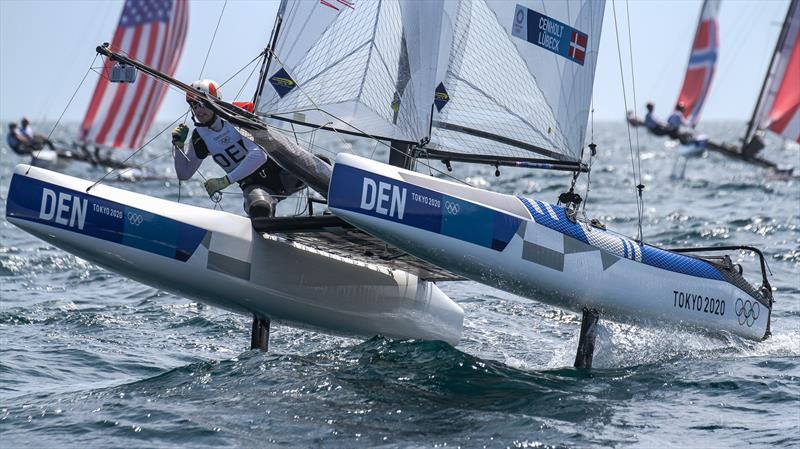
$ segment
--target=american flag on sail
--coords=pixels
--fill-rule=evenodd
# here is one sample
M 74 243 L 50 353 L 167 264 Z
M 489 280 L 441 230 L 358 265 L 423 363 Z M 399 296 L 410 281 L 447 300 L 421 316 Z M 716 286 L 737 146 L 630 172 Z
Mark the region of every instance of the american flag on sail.
M 718 35 L 718 16 L 720 0 L 705 0 L 701 14 L 700 21 L 696 33 L 683 85 L 677 102 L 685 104 L 684 117 L 693 125 L 699 121 L 699 116 L 709 91 L 714 74 L 718 55 L 719 40 Z
M 167 86 L 147 76 L 139 76 L 135 83 L 110 83 L 109 76 L 114 63 L 106 60 L 81 128 L 80 140 L 120 148 L 137 148 L 142 145 L 144 137 L 151 125 L 164 98 Z M 183 48 L 188 26 L 188 0 L 126 0 L 119 22 L 111 43 L 111 48 L 171 76 L 174 75 Z

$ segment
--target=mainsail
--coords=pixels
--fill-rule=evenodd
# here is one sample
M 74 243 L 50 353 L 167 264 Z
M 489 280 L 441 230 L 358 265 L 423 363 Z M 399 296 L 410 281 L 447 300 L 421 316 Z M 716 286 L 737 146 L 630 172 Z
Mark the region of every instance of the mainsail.
M 167 85 L 149 77 L 140 80 L 136 83 L 111 83 L 109 77 L 115 62 L 106 60 L 80 130 L 80 140 L 94 144 L 120 148 L 137 148 L 142 145 L 145 135 L 152 124 L 167 91 Z M 171 76 L 175 73 L 183 48 L 188 26 L 188 0 L 126 0 L 119 22 L 111 43 L 112 49 L 123 53 Z
M 583 1 L 573 0 L 560 2 L 484 0 L 476 1 L 446 2 L 443 22 L 431 147 L 435 149 L 480 155 L 524 158 L 536 153 L 565 161 L 579 161 L 587 124 L 604 10 L 604 1 Z
M 428 136 L 436 66 L 436 52 L 430 49 L 437 48 L 442 10 L 442 1 L 390 0 L 352 3 L 346 0 L 309 1 L 297 0 L 284 0 L 280 8 L 281 28 L 272 51 L 273 57 L 255 110 L 261 115 L 292 120 L 312 126 L 324 126 L 387 139 L 417 143 Z
M 701 12 L 683 84 L 677 102 L 684 105 L 684 117 L 693 125 L 697 124 L 714 76 L 718 56 L 719 40 L 719 33 L 718 16 L 721 0 L 705 0 Z
M 766 129 L 800 143 L 800 45 L 797 45 L 800 38 L 800 4 L 799 0 L 793 0 L 789 7 L 777 45 L 749 126 L 744 141 L 749 142 L 757 129 Z
M 280 6 L 281 29 L 273 49 L 274 56 L 256 107 L 259 114 L 315 126 L 325 126 L 397 141 L 426 144 L 429 155 L 464 154 L 495 159 L 499 157 L 525 159 L 538 154 L 570 162 L 579 161 L 588 118 L 604 7 L 604 1 L 574 0 L 554 2 L 523 0 L 512 2 L 494 0 L 448 1 L 381 0 L 352 3 L 342 0 L 311 2 L 287 0 Z

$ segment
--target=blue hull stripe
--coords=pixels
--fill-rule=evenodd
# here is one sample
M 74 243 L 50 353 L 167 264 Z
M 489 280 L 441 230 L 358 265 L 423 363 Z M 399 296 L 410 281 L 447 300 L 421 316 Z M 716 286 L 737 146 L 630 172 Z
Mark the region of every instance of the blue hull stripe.
M 208 231 L 204 229 L 119 203 L 106 200 L 84 193 L 16 174 L 12 178 L 6 209 L 7 217 L 31 221 L 93 237 L 186 262 L 195 251 Z
M 516 233 L 522 221 L 520 218 L 499 212 L 481 205 L 407 183 L 338 163 L 334 168 L 329 192 L 328 207 L 351 211 L 411 226 L 478 245 L 498 251 L 503 251 Z

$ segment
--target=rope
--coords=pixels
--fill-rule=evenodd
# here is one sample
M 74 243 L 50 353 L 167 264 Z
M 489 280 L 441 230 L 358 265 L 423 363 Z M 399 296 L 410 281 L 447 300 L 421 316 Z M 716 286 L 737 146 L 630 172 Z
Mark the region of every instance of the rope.
M 179 121 L 186 118 L 186 114 L 185 113 L 180 116 L 174 120 L 168 125 L 154 136 L 146 142 L 130 155 L 125 159 L 121 162 L 124 164 L 139 153 L 143 149 L 157 138 L 162 135 L 165 131 L 171 127 Z M 86 194 L 93 188 L 100 183 L 107 177 L 112 173 L 116 172 L 118 169 L 114 168 L 106 173 L 99 179 L 86 189 Z
M 639 127 L 635 127 L 634 132 L 636 140 L 636 156 L 639 181 L 637 185 L 638 200 L 637 204 L 639 216 L 638 225 L 638 230 L 639 242 L 643 239 L 642 225 L 644 209 L 643 192 L 644 186 L 642 183 L 642 178 L 641 161 L 639 135 Z M 634 107 L 634 111 L 638 110 L 636 95 L 635 73 L 634 66 L 634 60 L 632 48 L 632 43 L 630 23 L 629 1 L 626 0 L 626 18 L 628 33 L 629 53 Z
M 637 240 L 641 242 L 642 238 L 642 229 L 641 225 L 642 221 L 642 208 L 640 202 L 640 198 L 637 186 L 641 184 L 637 179 L 636 165 L 634 159 L 633 140 L 631 134 L 630 125 L 627 129 L 633 176 L 635 197 L 637 202 L 638 218 L 638 233 Z M 615 33 L 618 55 L 620 74 L 622 84 L 624 107 L 624 112 L 627 113 L 628 108 L 627 97 L 622 60 L 621 48 L 620 44 L 617 20 L 616 7 L 616 1 L 612 0 L 612 6 L 614 18 Z
M 96 60 L 99 55 L 95 54 L 95 55 L 86 72 L 82 78 L 78 86 L 77 86 L 67 104 L 60 115 L 58 119 L 48 134 L 47 138 L 48 142 L 55 131 L 59 125 L 65 113 L 71 104 L 84 82 L 90 71 L 93 71 L 92 67 Z M 31 165 L 27 168 L 26 175 L 28 175 L 31 167 L 35 162 L 38 157 L 39 153 L 38 151 L 34 153 Z

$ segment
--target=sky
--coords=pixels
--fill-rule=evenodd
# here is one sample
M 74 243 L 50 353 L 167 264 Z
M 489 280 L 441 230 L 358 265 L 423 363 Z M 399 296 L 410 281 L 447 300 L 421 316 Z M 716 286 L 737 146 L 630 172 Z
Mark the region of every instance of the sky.
M 65 121 L 80 121 L 87 108 L 97 77 L 93 72 L 75 93 L 95 56 L 94 47 L 110 40 L 122 9 L 123 0 L 0 0 L 0 121 L 17 120 L 24 114 L 34 121 L 55 120 L 64 112 Z M 595 120 L 622 120 L 625 110 L 614 22 L 615 8 L 626 83 L 627 109 L 633 109 L 634 89 L 638 113 L 646 101 L 654 101 L 658 112 L 667 116 L 676 99 L 682 82 L 702 0 L 607 0 L 594 91 Z M 715 80 L 703 114 L 703 120 L 749 120 L 790 0 L 723 0 L 720 13 L 720 34 L 721 48 Z M 205 56 L 210 54 L 201 77 L 223 81 L 248 64 L 266 46 L 278 6 L 278 1 L 232 0 L 190 0 L 189 36 L 175 77 L 187 82 L 200 78 Z M 253 96 L 254 80 L 244 85 L 252 65 L 222 89 L 224 99 L 230 100 L 243 88 L 240 100 Z M 182 94 L 169 92 L 157 120 L 171 121 L 186 111 Z M 221 25 L 212 46 L 212 35 L 222 12 Z M 629 47 L 633 53 L 633 71 L 630 65 Z M 628 23 L 633 39 L 628 35 Z

